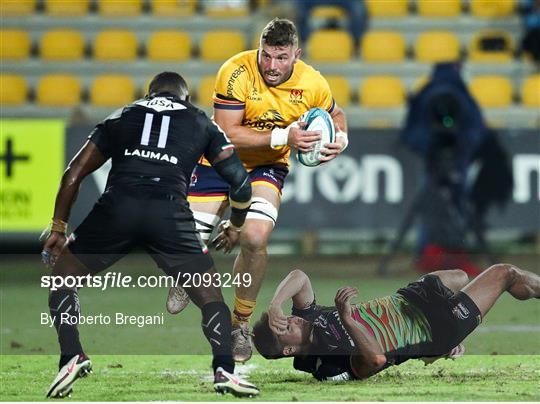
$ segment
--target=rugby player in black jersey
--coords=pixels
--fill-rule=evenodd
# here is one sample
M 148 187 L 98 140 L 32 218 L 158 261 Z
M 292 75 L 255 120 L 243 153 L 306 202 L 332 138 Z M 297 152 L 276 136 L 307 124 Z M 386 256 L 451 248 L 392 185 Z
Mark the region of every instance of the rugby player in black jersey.
M 462 341 L 476 328 L 501 294 L 506 291 L 519 300 L 540 298 L 540 276 L 520 269 L 510 264 L 497 264 L 487 269 L 470 283 L 465 271 L 457 270 L 435 271 L 399 290 L 393 295 L 351 305 L 350 300 L 358 294 L 355 287 L 343 287 L 335 294 L 335 307 L 322 307 L 317 305 L 311 283 L 306 274 L 299 270 L 292 271 L 278 286 L 269 308 L 254 327 L 254 342 L 257 349 L 267 360 L 293 356 L 295 369 L 310 373 L 319 380 L 345 380 L 366 378 L 392 365 L 397 365 L 410 359 L 421 358 L 432 360 L 441 357 L 453 357 L 463 353 Z M 293 303 L 292 316 L 284 316 L 282 308 L 283 303 L 290 299 Z
M 163 271 L 176 279 L 179 273 L 216 273 L 210 256 L 196 229 L 186 198 L 192 172 L 202 154 L 231 186 L 230 200 L 232 209 L 230 220 L 222 224 L 221 242 L 227 244 L 234 238 L 229 232 L 237 232 L 242 226 L 251 201 L 251 187 L 247 173 L 226 136 L 203 112 L 189 103 L 188 88 L 183 78 L 176 73 L 164 72 L 155 76 L 149 86 L 149 95 L 115 112 L 96 126 L 81 149 L 69 164 L 63 176 L 56 199 L 52 224 L 44 245 L 42 255 L 44 263 L 52 269 L 52 276 L 83 276 L 103 271 L 138 246 L 144 248 Z M 202 329 L 212 348 L 215 391 L 230 392 L 238 396 L 255 396 L 259 391 L 255 386 L 235 376 L 231 348 L 231 315 L 218 286 L 186 288 L 190 298 L 202 311 Z M 74 381 L 91 371 L 91 363 L 80 343 L 77 325 L 60 319 L 80 316 L 80 305 L 76 288 L 63 288 L 50 291 L 49 306 L 61 347 L 60 370 L 49 390 L 47 397 L 64 397 L 71 392 Z M 112 164 L 105 191 L 86 218 L 68 239 L 66 233 L 70 212 L 82 180 L 103 165 L 110 158 Z

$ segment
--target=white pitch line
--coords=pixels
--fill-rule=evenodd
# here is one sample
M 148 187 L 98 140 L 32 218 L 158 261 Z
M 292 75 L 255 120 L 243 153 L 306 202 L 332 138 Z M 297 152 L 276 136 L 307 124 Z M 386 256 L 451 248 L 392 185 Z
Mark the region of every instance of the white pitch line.
M 497 332 L 524 333 L 522 332 L 540 332 L 540 325 L 536 324 L 523 324 L 519 325 L 515 324 L 514 325 L 506 324 L 499 324 L 501 325 L 485 326 L 481 326 L 477 328 L 474 332 L 484 333 Z

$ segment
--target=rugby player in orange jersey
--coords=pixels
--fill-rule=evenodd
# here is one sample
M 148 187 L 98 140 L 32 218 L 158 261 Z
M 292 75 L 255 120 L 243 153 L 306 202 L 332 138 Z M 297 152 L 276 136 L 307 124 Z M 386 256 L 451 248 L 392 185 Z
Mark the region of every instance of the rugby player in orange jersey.
M 276 18 L 268 23 L 261 35 L 259 48 L 237 54 L 224 63 L 217 74 L 214 95 L 214 119 L 234 144 L 241 160 L 249 173 L 253 192 L 252 203 L 244 225 L 241 229 L 231 226 L 229 222 L 222 222 L 219 235 L 215 240 L 216 248 L 229 252 L 239 240 L 240 252 L 234 264 L 234 274 L 251 274 L 251 283 L 236 286 L 233 316 L 233 356 L 236 361 L 245 362 L 251 357 L 252 351 L 250 320 L 267 267 L 267 243 L 277 220 L 283 184 L 288 171 L 288 160 L 291 148 L 308 152 L 320 138 L 319 133 L 303 130 L 303 125 L 296 122 L 301 115 L 312 108 L 319 107 L 329 111 L 336 129 L 336 142 L 323 145 L 321 161 L 328 162 L 341 153 L 347 145 L 347 126 L 345 114 L 334 102 L 327 80 L 312 67 L 300 60 L 301 50 L 298 46 L 298 35 L 294 25 L 290 20 Z M 211 234 L 228 205 L 228 186 L 204 159 L 196 168 L 193 176 L 188 198 L 202 239 L 208 243 Z M 172 313 L 180 312 L 188 302 L 186 292 L 177 287 L 170 290 L 167 305 L 168 310 Z

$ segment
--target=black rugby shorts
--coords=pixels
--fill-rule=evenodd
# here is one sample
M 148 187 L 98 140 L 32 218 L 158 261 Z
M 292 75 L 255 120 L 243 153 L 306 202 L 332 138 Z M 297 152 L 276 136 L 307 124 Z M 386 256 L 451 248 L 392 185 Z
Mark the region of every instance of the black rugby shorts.
M 135 248 L 140 247 L 147 251 L 158 265 L 169 275 L 175 276 L 179 273 L 204 273 L 213 266 L 213 261 L 195 227 L 192 213 L 186 203 L 172 196 L 162 195 L 158 196 L 135 194 L 118 191 L 104 193 L 84 220 L 73 233 L 69 246 L 70 250 L 93 274 L 106 269 Z

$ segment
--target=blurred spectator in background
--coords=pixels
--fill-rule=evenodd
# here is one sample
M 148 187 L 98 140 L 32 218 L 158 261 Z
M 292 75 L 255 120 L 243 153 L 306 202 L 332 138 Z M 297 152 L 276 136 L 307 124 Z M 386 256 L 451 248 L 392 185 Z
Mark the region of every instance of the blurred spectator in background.
M 540 0 L 522 0 L 522 5 L 524 24 L 524 35 L 522 41 L 522 50 L 530 55 L 536 64 L 540 65 Z
M 296 16 L 297 23 L 302 41 L 306 41 L 311 33 L 310 18 L 312 10 L 316 7 L 321 6 L 333 6 L 342 8 L 344 10 L 348 20 L 348 29 L 357 44 L 366 28 L 367 22 L 367 11 L 363 0 L 295 0 Z M 337 28 L 337 21 L 330 19 L 326 28 Z
M 218 0 L 220 1 L 212 0 L 203 0 L 201 1 L 203 9 L 207 10 L 212 8 L 227 9 L 232 10 L 236 9 L 240 10 L 249 9 L 250 5 L 249 0 Z
M 401 135 L 401 141 L 423 158 L 425 165 L 424 183 L 408 216 L 420 215 L 417 264 L 420 271 L 428 272 L 438 269 L 461 268 L 471 276 L 478 275 L 478 269 L 470 259 L 466 238 L 468 233 L 474 232 L 480 249 L 487 254 L 487 247 L 483 236 L 484 228 L 483 219 L 491 202 L 505 202 L 512 191 L 512 174 L 505 152 L 500 146 L 494 133 L 486 127 L 479 106 L 470 94 L 461 76 L 459 63 L 442 63 L 436 65 L 429 82 L 410 100 L 406 123 Z M 470 169 L 476 161 L 475 169 Z

